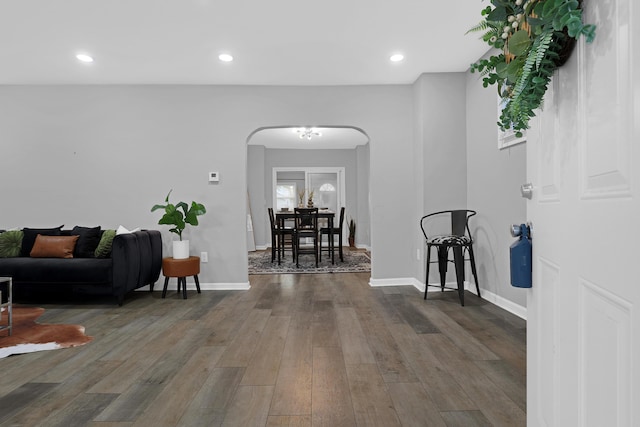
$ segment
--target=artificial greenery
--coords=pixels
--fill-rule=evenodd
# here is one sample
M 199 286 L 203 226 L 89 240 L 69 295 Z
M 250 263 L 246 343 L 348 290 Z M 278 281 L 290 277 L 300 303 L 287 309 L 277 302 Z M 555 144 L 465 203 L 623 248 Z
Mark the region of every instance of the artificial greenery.
M 163 225 L 171 225 L 175 226 L 168 231 L 178 234 L 180 240 L 182 240 L 182 233 L 185 228 L 187 223 L 193 226 L 197 226 L 199 223 L 197 217 L 206 213 L 206 208 L 202 204 L 192 201 L 191 206 L 184 202 L 180 202 L 175 205 L 169 203 L 169 197 L 172 191 L 170 190 L 165 199 L 165 205 L 154 205 L 151 210 L 152 212 L 158 209 L 164 209 L 165 213 L 159 221 L 158 224 Z
M 355 238 L 356 228 L 356 224 L 353 218 L 350 218 L 349 222 L 348 223 L 348 238 Z
M 484 31 L 482 39 L 491 46 L 501 50 L 501 54 L 492 56 L 488 59 L 482 59 L 471 65 L 471 72 L 481 72 L 484 87 L 496 84 L 503 108 L 498 125 L 503 131 L 513 129 L 519 138 L 527 127 L 530 119 L 535 116 L 534 110 L 540 107 L 551 77 L 557 67 L 561 64 L 563 46 L 584 34 L 588 43 L 592 42 L 595 36 L 595 25 L 583 25 L 581 3 L 577 0 L 491 0 L 492 6 L 488 6 L 480 12 L 484 19 L 468 32 Z

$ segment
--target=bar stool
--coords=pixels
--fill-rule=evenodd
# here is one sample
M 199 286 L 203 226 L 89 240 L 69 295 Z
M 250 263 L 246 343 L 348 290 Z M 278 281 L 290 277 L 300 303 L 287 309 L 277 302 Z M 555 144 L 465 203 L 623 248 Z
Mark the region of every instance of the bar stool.
M 478 297 L 481 298 L 473 249 L 473 240 L 468 224 L 470 218 L 477 214 L 474 210 L 447 210 L 429 214 L 422 217 L 420 221 L 420 226 L 424 235 L 427 248 L 426 257 L 425 292 L 424 297 L 426 301 L 428 286 L 438 286 L 444 291 L 448 263 L 452 261 L 455 267 L 458 293 L 461 305 L 464 306 L 464 287 L 465 275 L 464 264 L 465 258 L 463 253 L 468 252 L 472 272 L 475 282 Z M 432 247 L 436 247 L 440 277 L 440 285 L 429 285 L 430 261 Z M 449 249 L 452 249 L 454 257 L 453 261 L 449 260 Z M 427 228 L 432 229 L 427 234 Z M 430 232 L 437 230 L 438 234 Z
M 170 277 L 176 277 L 178 281 L 177 286 L 178 293 L 179 292 L 182 284 L 183 295 L 183 299 L 187 299 L 186 282 L 186 276 L 193 276 L 196 284 L 197 292 L 201 293 L 198 276 L 200 269 L 200 258 L 196 256 L 192 256 L 185 259 L 177 259 L 170 257 L 163 258 L 162 263 L 162 269 L 165 280 L 162 294 L 162 298 L 165 298 Z

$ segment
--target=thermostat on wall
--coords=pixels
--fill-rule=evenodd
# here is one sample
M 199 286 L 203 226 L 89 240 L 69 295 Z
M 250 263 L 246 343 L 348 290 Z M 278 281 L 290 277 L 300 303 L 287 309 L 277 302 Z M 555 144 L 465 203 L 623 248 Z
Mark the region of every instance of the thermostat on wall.
M 209 172 L 209 182 L 219 182 L 219 172 Z

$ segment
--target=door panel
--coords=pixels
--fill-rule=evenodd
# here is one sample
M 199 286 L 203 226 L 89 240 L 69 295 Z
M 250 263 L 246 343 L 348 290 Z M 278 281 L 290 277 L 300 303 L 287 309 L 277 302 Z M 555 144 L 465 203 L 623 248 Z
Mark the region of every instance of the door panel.
M 545 98 L 544 108 L 531 123 L 527 144 L 527 179 L 534 184 L 534 196 L 527 204 L 527 219 L 532 222 L 533 254 L 533 287 L 528 294 L 528 425 L 628 426 L 640 424 L 640 370 L 631 365 L 640 357 L 640 317 L 636 314 L 640 300 L 637 265 L 640 252 L 635 244 L 635 229 L 640 218 L 638 143 L 639 63 L 636 44 L 640 42 L 638 12 L 631 8 L 631 0 L 584 0 L 584 21 L 597 24 L 597 35 L 593 44 L 587 46 L 582 40 L 570 61 L 556 73 Z
M 338 180 L 338 172 L 319 173 L 311 172 L 307 174 L 309 188 L 314 191 L 314 205 L 320 208 L 327 208 L 336 213 L 338 209 L 338 193 L 339 189 Z

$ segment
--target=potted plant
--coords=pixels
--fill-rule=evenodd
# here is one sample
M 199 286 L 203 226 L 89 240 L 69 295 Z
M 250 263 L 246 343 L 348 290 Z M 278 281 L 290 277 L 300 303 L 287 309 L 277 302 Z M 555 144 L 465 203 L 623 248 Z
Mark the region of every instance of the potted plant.
M 348 225 L 348 238 L 349 246 L 351 247 L 355 247 L 355 242 L 356 224 L 353 218 L 350 218 Z
M 313 208 L 314 206 L 313 198 L 314 196 L 314 190 L 310 189 L 308 191 L 308 196 L 307 207 L 309 208 Z
M 528 126 L 529 120 L 535 115 L 534 110 L 540 107 L 551 77 L 556 69 L 566 61 L 577 39 L 582 35 L 589 44 L 595 38 L 595 25 L 582 23 L 582 13 L 581 0 L 490 0 L 491 5 L 482 10 L 481 14 L 484 18 L 479 24 L 469 30 L 471 32 L 479 31 L 483 32 L 482 38 L 488 45 L 502 51 L 497 55 L 493 55 L 488 59 L 482 59 L 471 65 L 471 72 L 479 71 L 483 77 L 483 87 L 496 84 L 503 108 L 498 125 L 502 131 L 514 130 L 516 137 L 521 137 Z
M 171 189 L 165 199 L 165 205 L 156 204 L 151 209 L 151 213 L 159 209 L 164 209 L 164 214 L 157 224 L 164 225 L 169 225 L 173 226 L 169 231 L 178 235 L 179 240 L 173 242 L 173 258 L 178 259 L 184 259 L 189 257 L 189 240 L 182 240 L 182 235 L 187 223 L 196 227 L 199 223 L 197 217 L 206 213 L 206 208 L 202 204 L 192 201 L 191 206 L 184 202 L 180 202 L 175 205 L 169 203 L 169 197 L 172 191 Z

